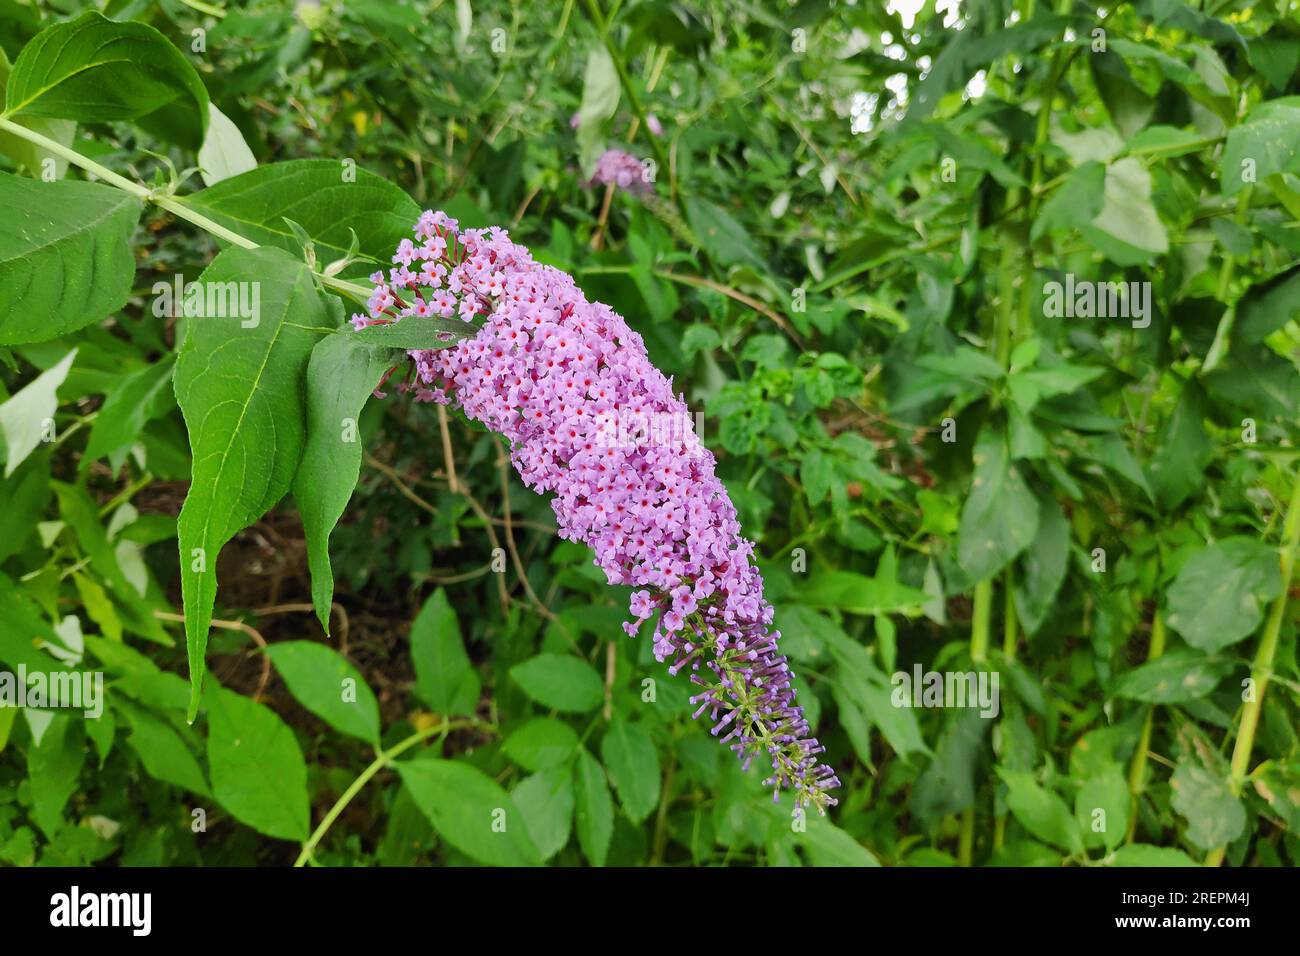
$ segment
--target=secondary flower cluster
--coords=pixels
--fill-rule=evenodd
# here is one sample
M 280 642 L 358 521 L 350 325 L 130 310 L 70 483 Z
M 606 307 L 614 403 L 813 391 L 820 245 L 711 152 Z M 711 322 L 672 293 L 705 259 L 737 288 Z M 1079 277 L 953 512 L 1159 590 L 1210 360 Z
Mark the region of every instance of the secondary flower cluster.
M 741 536 L 734 507 L 715 471 L 715 458 L 689 427 L 667 441 L 611 441 L 610 422 L 628 414 L 646 421 L 665 414 L 686 418 L 686 404 L 650 360 L 641 337 L 607 305 L 589 302 L 568 274 L 536 262 L 501 229 L 462 229 L 442 212 L 424 212 L 415 228 L 415 241 L 402 240 L 389 275 L 374 273 L 368 316 L 353 316 L 356 327 L 428 314 L 483 322 L 477 333 L 448 348 L 413 352 L 416 398 L 453 405 L 510 440 L 512 463 L 524 482 L 537 493 L 551 493 L 561 536 L 590 545 L 610 584 L 635 586 L 625 630 L 631 635 L 653 618 L 654 654 L 675 673 L 686 671 L 699 690 L 691 700 L 713 723 L 712 732 L 736 752 L 746 767 L 761 753 L 772 762 L 768 786 L 793 789 L 798 807 L 812 805 L 823 811 L 836 802 L 827 792 L 840 784 L 832 769 L 816 759 L 821 750 L 795 697 L 792 670 L 778 649 L 772 608 L 764 599 L 761 577 L 752 562 L 753 546 Z
M 609 148 L 599 157 L 591 179 L 592 184 L 613 185 L 634 195 L 647 195 L 654 191 L 653 182 L 646 176 L 646 168 L 642 160 L 627 152 L 616 148 Z

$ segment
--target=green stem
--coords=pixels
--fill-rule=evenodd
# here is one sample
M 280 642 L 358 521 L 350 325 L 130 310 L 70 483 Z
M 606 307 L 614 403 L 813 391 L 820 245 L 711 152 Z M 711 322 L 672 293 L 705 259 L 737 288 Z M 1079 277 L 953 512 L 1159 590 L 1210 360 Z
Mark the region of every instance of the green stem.
M 1244 706 L 1231 760 L 1229 784 L 1234 793 L 1239 794 L 1247 776 L 1255 737 L 1265 693 L 1273 673 L 1273 662 L 1277 650 L 1288 601 L 1288 595 L 1295 567 L 1295 553 L 1300 541 L 1300 472 L 1295 478 L 1284 524 L 1280 556 L 1282 587 L 1272 606 L 1252 668 L 1251 676 L 1254 687 L 1254 696 Z M 1218 866 L 1222 861 L 1227 847 L 1218 847 L 1207 856 L 1206 866 Z
M 460 721 L 444 720 L 407 737 L 386 751 L 380 751 L 374 761 L 368 765 L 336 801 L 303 847 L 293 867 L 303 867 L 313 856 L 315 849 L 348 804 L 380 770 L 388 766 L 396 757 L 417 744 L 435 735 L 467 727 L 489 727 L 482 721 L 472 718 Z
M 247 249 L 258 249 L 258 243 L 220 224 L 189 207 L 183 198 L 156 191 L 128 179 L 74 150 L 33 130 L 0 116 L 0 129 L 34 144 L 64 159 L 101 180 L 142 200 L 153 204 L 229 243 Z M 317 275 L 321 282 L 336 291 L 347 294 L 362 302 L 367 300 L 370 290 L 363 286 L 334 277 Z
M 1151 705 L 1147 711 L 1131 767 L 1129 779 L 1130 801 L 1130 812 L 1126 842 L 1132 842 L 1136 833 L 1139 803 L 1146 781 L 1146 771 L 1152 734 L 1155 705 Z M 1154 661 L 1163 654 L 1166 642 L 1166 630 L 1164 620 L 1157 609 L 1153 618 L 1147 662 Z
M 971 661 L 977 665 L 986 660 L 989 648 L 992 599 L 992 578 L 976 583 L 973 593 L 970 651 Z M 974 805 L 963 811 L 959 840 L 958 857 L 961 866 L 970 867 L 972 860 L 974 822 Z

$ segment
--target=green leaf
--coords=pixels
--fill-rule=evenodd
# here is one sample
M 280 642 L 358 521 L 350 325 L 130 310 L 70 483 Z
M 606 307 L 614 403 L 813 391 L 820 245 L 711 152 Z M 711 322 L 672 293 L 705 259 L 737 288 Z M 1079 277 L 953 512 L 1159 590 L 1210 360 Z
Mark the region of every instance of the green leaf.
M 1029 773 L 1009 770 L 999 767 L 997 772 L 1008 788 L 1007 805 L 1020 823 L 1035 837 L 1072 853 L 1081 853 L 1083 849 L 1082 835 L 1073 813 L 1059 796 L 1041 787 Z
M 1242 296 L 1236 306 L 1236 318 L 1233 327 L 1233 340 L 1234 348 L 1239 344 L 1251 344 L 1262 341 L 1276 330 L 1283 327 L 1300 312 L 1300 265 L 1294 265 L 1276 275 L 1254 284 Z
M 204 694 L 209 726 L 207 753 L 214 798 L 238 820 L 271 837 L 302 842 L 308 836 L 309 814 L 306 765 L 294 734 L 272 710 L 210 681 Z
M 362 458 L 359 425 L 360 415 L 365 403 L 395 360 L 392 352 L 362 346 L 347 334 L 336 334 L 323 337 L 312 350 L 306 373 L 306 439 L 291 489 L 300 512 L 305 534 L 314 608 L 324 630 L 329 634 L 334 578 L 328 549 L 330 534 L 345 509 L 358 480 Z
M 120 468 L 129 450 L 138 440 L 147 422 L 158 414 L 157 406 L 166 386 L 170 384 L 174 368 L 175 354 L 168 354 L 160 360 L 125 373 L 114 382 L 93 424 L 87 446 L 78 467 L 84 472 L 94 461 L 108 457 L 114 473 Z
M 481 684 L 465 650 L 457 617 L 448 600 L 444 588 L 438 588 L 425 604 L 412 624 L 410 635 L 412 659 L 416 675 L 416 694 L 439 714 L 471 714 L 478 702 Z
M 1190 645 L 1213 653 L 1253 634 L 1263 619 L 1265 605 L 1281 592 L 1283 586 L 1277 550 L 1256 539 L 1242 536 L 1227 538 L 1201 549 L 1184 563 L 1168 592 L 1168 625 L 1180 633 Z
M 597 760 L 584 748 L 580 751 L 573 770 L 573 785 L 575 793 L 575 825 L 582 853 L 593 866 L 604 866 L 613 832 L 613 805 L 606 780 L 605 771 Z
M 208 103 L 208 128 L 201 148 L 198 153 L 198 159 L 204 184 L 208 186 L 256 168 L 256 160 L 237 126 L 213 104 Z
M 380 720 L 377 700 L 362 676 L 352 664 L 339 653 L 324 645 L 308 641 L 289 641 L 270 644 L 266 652 L 291 693 L 305 707 L 340 732 L 354 736 L 371 743 L 379 742 Z
M 1116 682 L 1113 693 L 1118 697 L 1162 704 L 1183 703 L 1201 698 L 1213 691 L 1218 684 L 1234 667 L 1230 659 L 1215 657 L 1208 657 L 1201 651 L 1189 648 L 1179 648 L 1122 675 Z
M 568 724 L 553 718 L 542 717 L 529 720 L 509 734 L 503 742 L 502 749 L 512 760 L 531 771 L 540 771 L 556 767 L 568 762 L 578 749 L 579 741 L 577 734 Z
M 33 743 L 27 753 L 27 772 L 31 795 L 33 818 L 42 831 L 51 838 L 65 825 L 63 810 L 75 790 L 86 754 L 81 721 L 64 714 L 54 714 L 38 743 Z
M 1101 773 L 1080 781 L 1075 798 L 1075 817 L 1085 845 L 1092 848 L 1103 847 L 1113 849 L 1123 842 L 1127 830 L 1131 796 L 1125 776 L 1118 764 L 1112 764 Z
M 585 661 L 570 655 L 543 653 L 511 668 L 510 675 L 531 699 L 546 707 L 568 712 L 589 712 L 601 704 L 604 694 L 602 681 L 594 669 Z
M 1200 865 L 1181 850 L 1170 847 L 1160 847 L 1143 844 L 1130 844 L 1118 849 L 1110 865 L 1122 867 L 1196 867 Z
M 933 829 L 943 817 L 972 807 L 975 797 L 975 772 L 990 721 L 980 717 L 976 709 L 964 709 L 953 715 L 935 749 L 934 758 L 917 779 L 908 798 L 908 809 L 925 829 Z
M 584 176 L 590 177 L 604 148 L 605 123 L 617 111 L 621 88 L 613 59 L 603 44 L 595 43 L 588 53 L 585 69 L 582 97 L 578 112 L 578 124 L 576 134 L 579 151 L 579 164 Z
M 210 795 L 208 784 L 198 760 L 183 739 L 171 725 L 140 707 L 117 705 L 123 711 L 131 730 L 126 742 L 139 758 L 147 773 L 155 779 L 178 786 L 193 793 L 203 796 Z
M 1253 107 L 1244 120 L 1228 132 L 1221 165 L 1221 188 L 1225 196 L 1234 196 L 1250 183 L 1261 182 L 1272 174 L 1300 171 L 1300 97 L 1291 96 L 1262 102 Z
M 6 213 L 0 220 L 0 345 L 46 341 L 99 321 L 123 306 L 131 290 L 135 266 L 131 240 L 142 210 L 141 200 L 121 190 L 83 181 L 41 182 L 0 172 L 0 206 Z
M 621 803 L 629 818 L 636 823 L 643 822 L 658 805 L 660 789 L 660 766 L 654 742 L 642 723 L 632 723 L 617 715 L 610 722 L 601 744 L 601 757 Z
M 1084 238 L 1116 264 L 1122 266 L 1144 265 L 1155 255 L 1163 255 L 1169 248 L 1167 232 L 1151 200 L 1151 176 L 1139 160 L 1127 157 L 1112 163 L 1106 170 L 1102 209 L 1093 220 L 1082 228 Z
M 812 865 L 822 867 L 880 867 L 878 859 L 849 834 L 818 816 L 809 816 L 806 820 L 806 831 L 802 837 L 802 845 Z
M 177 360 L 174 381 L 176 396 L 187 425 L 193 460 L 191 486 L 178 520 L 182 588 L 192 692 L 190 717 L 196 712 L 216 588 L 216 561 L 221 548 L 239 531 L 256 521 L 289 491 L 304 445 L 305 415 L 302 385 L 317 329 L 329 328 L 327 310 L 305 265 L 276 249 L 232 249 L 222 252 L 199 278 L 205 289 L 217 289 L 228 283 L 255 283 L 248 292 L 259 290 L 256 322 L 235 316 L 191 316 Z
M 16 134 L 6 131 L 0 131 L 0 151 L 7 154 L 34 177 L 58 180 L 65 176 L 68 163 L 65 158 Z M 68 120 L 25 117 L 14 122 L 66 147 L 71 145 L 76 135 L 77 123 Z M 2 101 L 12 67 L 2 48 L 0 51 L 0 101 Z M 46 176 L 46 172 L 52 172 L 53 176 Z
M 708 254 L 721 266 L 750 265 L 757 269 L 764 269 L 764 263 L 757 246 L 745 227 L 723 208 L 707 200 L 694 196 L 687 196 L 685 201 L 686 215 L 691 228 Z
M 1157 500 L 1167 512 L 1174 509 L 1205 484 L 1205 467 L 1213 456 L 1214 446 L 1203 427 L 1207 412 L 1204 394 L 1194 380 L 1184 384 L 1177 404 L 1161 431 L 1155 451 L 1147 465 L 1148 480 Z
M 6 93 L 5 115 L 69 119 L 84 122 L 135 120 L 155 135 L 175 134 L 177 144 L 195 150 L 202 144 L 207 118 L 208 94 L 200 78 L 185 56 L 154 28 L 138 22 L 115 22 L 91 10 L 74 20 L 55 24 L 42 31 L 25 46 L 13 66 Z
M 451 347 L 464 338 L 477 332 L 479 326 L 457 319 L 414 316 L 405 317 L 395 322 L 368 326 L 356 332 L 344 335 L 366 344 L 406 350 L 430 350 Z
M 540 859 L 523 817 L 508 794 L 490 777 L 468 764 L 450 760 L 421 758 L 396 763 L 399 774 L 417 804 L 441 837 L 456 848 L 480 863 L 504 866 L 538 865 Z
M 1237 839 L 1245 830 L 1247 820 L 1244 806 L 1239 798 L 1233 794 L 1226 780 L 1197 763 L 1179 761 L 1170 780 L 1173 809 L 1187 820 L 1186 837 L 1191 843 L 1207 851 L 1226 845 Z
M 511 795 L 523 818 L 529 834 L 538 851 L 541 860 L 546 861 L 560 851 L 568 842 L 572 824 L 575 802 L 572 775 L 568 767 L 556 767 L 528 776 L 517 785 Z
M 1100 162 L 1088 161 L 1072 170 L 1065 181 L 1044 204 L 1031 229 L 1031 238 L 1036 239 L 1050 231 L 1081 228 L 1096 218 L 1104 206 L 1105 168 Z
M 360 252 L 386 264 L 399 240 L 409 237 L 420 212 L 418 205 L 400 189 L 376 175 L 356 166 L 350 158 L 340 161 L 321 159 L 291 161 L 266 165 L 222 181 L 186 198 L 190 207 L 262 245 L 274 246 L 301 257 L 301 249 L 285 219 L 299 223 L 312 239 L 320 262 L 325 263 L 344 257 L 351 246 L 353 231 L 358 239 Z M 375 266 L 360 260 L 342 271 L 343 276 L 369 275 Z
M 76 355 L 75 348 L 0 405 L 0 436 L 2 436 L 6 459 L 4 478 L 9 478 L 24 460 L 53 433 L 54 414 L 58 404 L 56 393 L 66 378 Z
M 1014 594 L 1022 625 L 1029 636 L 1034 636 L 1042 626 L 1065 577 L 1069 555 L 1070 531 L 1068 522 L 1058 502 L 1052 497 L 1044 497 L 1038 501 L 1039 517 L 1037 533 L 1031 545 L 1020 557 L 1020 573 L 1015 575 Z
M 1039 506 L 1012 459 L 1002 429 L 986 424 L 981 430 L 973 452 L 974 470 L 971 490 L 962 511 L 958 541 L 958 560 L 972 583 L 983 580 L 995 574 L 1033 542 L 1037 534 Z

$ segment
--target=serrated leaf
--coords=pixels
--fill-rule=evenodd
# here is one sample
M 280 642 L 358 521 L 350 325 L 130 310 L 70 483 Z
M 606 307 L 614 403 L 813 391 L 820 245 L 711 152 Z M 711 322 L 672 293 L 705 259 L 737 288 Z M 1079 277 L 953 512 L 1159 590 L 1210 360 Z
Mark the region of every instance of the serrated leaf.
M 225 543 L 275 505 L 288 490 L 297 469 L 305 439 L 305 414 L 302 383 L 318 330 L 330 327 L 326 306 L 305 266 L 280 250 L 234 248 L 221 253 L 201 276 L 200 283 L 259 282 L 260 313 L 250 328 L 239 316 L 190 316 L 174 374 L 175 392 L 188 429 L 193 460 L 191 485 L 177 524 L 192 696 L 190 716 L 196 711 L 210 623 L 215 602 L 217 557 Z

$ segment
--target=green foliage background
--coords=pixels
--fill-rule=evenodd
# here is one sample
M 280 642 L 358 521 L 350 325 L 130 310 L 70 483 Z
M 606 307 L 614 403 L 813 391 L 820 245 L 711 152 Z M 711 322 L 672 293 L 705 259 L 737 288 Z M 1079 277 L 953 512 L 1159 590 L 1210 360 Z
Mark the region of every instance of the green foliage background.
M 0 860 L 12 864 L 408 864 L 1292 865 L 1300 859 L 1295 606 L 1286 600 L 1300 515 L 1296 460 L 1300 346 L 1300 24 L 1286 3 L 966 3 L 906 19 L 877 3 L 553 2 L 108 2 L 105 15 L 156 29 L 112 27 L 128 55 L 82 80 L 41 73 L 32 37 L 90 4 L 0 0 L 6 117 L 145 187 L 116 192 L 0 124 L 0 351 L 6 469 L 0 487 L 0 665 L 104 671 L 108 706 L 100 719 L 0 708 Z M 497 224 L 627 317 L 697 411 L 761 563 L 805 707 L 844 783 L 838 808 L 802 827 L 690 717 L 689 688 L 621 632 L 628 593 L 608 588 L 585 548 L 556 539 L 549 505 L 516 482 L 495 435 L 398 396 L 364 402 L 359 460 L 249 443 L 246 483 L 205 472 L 205 441 L 227 442 L 234 426 L 199 421 L 237 388 L 270 418 L 325 401 L 325 384 L 345 379 L 359 408 L 379 367 L 306 365 L 312 341 L 340 321 L 338 300 L 315 288 L 289 218 L 309 237 L 318 269 L 350 250 L 381 257 L 422 208 L 443 208 L 470 226 Z M 296 329 L 274 344 L 274 378 L 211 385 L 217 344 L 154 309 L 153 283 L 204 272 L 220 244 L 192 224 L 196 213 L 275 249 L 223 253 L 208 279 L 261 275 Z M 921 671 L 997 671 L 1001 713 L 896 707 L 890 676 Z M 1059 314 L 1050 282 L 1150 283 L 1150 321 Z M 202 600 L 181 596 L 193 541 L 222 555 L 193 588 L 216 588 L 206 683 L 191 725 L 184 620 L 202 634 Z M 585 183 L 596 156 L 613 145 L 650 162 L 655 194 L 643 198 Z M 193 479 L 236 497 L 224 526 L 178 541 L 177 517 Z M 321 589 L 319 539 L 360 475 L 329 547 L 334 593 Z M 244 140 L 259 169 L 214 182 L 240 165 Z M 312 603 L 329 609 L 326 641 Z M 358 183 L 336 190 L 350 162 Z

